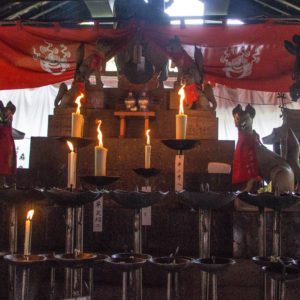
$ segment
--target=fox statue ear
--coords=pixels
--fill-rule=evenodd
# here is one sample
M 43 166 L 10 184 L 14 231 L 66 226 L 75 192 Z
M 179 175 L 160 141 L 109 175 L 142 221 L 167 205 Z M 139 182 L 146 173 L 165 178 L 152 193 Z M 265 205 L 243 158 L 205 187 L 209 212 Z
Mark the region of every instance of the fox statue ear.
M 249 113 L 249 114 L 253 120 L 254 116 L 255 117 L 256 112 L 254 108 L 249 104 L 248 103 L 245 109 L 245 112 Z
M 242 111 L 243 111 L 242 107 L 239 103 L 232 111 L 232 114 L 233 116 L 238 113 Z

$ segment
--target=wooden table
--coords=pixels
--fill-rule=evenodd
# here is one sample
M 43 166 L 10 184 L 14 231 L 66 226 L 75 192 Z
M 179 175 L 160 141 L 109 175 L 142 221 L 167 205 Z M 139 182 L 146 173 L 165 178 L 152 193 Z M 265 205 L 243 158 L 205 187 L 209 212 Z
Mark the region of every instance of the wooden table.
M 114 112 L 114 116 L 116 116 L 120 118 L 120 137 L 125 137 L 126 123 L 126 118 L 139 117 L 143 117 L 144 119 L 144 124 L 145 132 L 148 128 L 149 130 L 149 118 L 151 117 L 155 117 L 155 112 L 151 111 L 144 111 L 146 112 L 140 111 L 116 111 L 118 112 Z

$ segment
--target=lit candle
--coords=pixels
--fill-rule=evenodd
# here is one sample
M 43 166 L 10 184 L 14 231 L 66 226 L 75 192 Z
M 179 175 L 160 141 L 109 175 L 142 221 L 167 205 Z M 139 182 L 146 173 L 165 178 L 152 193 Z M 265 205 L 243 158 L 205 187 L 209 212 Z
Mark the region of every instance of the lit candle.
M 71 136 L 73 137 L 82 137 L 83 135 L 84 119 L 82 114 L 80 114 L 81 100 L 84 96 L 82 92 L 76 99 L 75 102 L 77 105 L 77 109 L 75 113 L 72 113 L 72 117 Z
M 151 162 L 151 153 L 150 136 L 149 134 L 150 132 L 149 128 L 147 131 L 146 129 L 147 143 L 145 146 L 145 168 L 150 168 Z
M 187 118 L 187 116 L 188 115 L 184 114 L 183 102 L 185 97 L 184 89 L 185 85 L 183 85 L 178 92 L 178 93 L 180 96 L 180 101 L 179 114 L 176 114 L 176 139 L 185 139 L 186 137 Z
M 27 214 L 27 218 L 25 224 L 25 231 L 24 248 L 24 255 L 30 255 L 31 251 L 31 243 L 32 225 L 32 219 L 34 212 L 34 210 L 29 210 Z
M 102 133 L 100 129 L 100 126 L 102 122 L 100 119 L 98 122 L 97 132 L 98 134 L 98 139 L 99 143 L 98 146 L 95 146 L 95 176 L 106 176 L 106 162 L 108 149 L 104 148 L 103 145 L 103 138 Z
M 68 154 L 68 188 L 75 188 L 76 186 L 76 174 L 77 158 L 77 154 L 74 150 L 73 144 L 69 141 L 67 141 L 67 144 L 70 150 L 70 151 Z

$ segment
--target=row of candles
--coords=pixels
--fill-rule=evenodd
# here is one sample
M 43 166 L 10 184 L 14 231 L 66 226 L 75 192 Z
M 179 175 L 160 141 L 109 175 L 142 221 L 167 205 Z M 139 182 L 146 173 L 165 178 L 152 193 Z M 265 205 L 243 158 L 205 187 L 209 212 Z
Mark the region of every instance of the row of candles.
M 103 146 L 103 136 L 100 128 L 103 121 L 98 120 L 97 132 L 98 142 L 94 149 L 94 159 L 95 157 L 94 172 L 94 176 L 106 176 L 106 162 L 108 149 Z M 184 91 L 184 86 L 177 92 L 180 96 L 180 101 L 179 114 L 176 115 L 176 139 L 186 139 L 187 116 L 184 112 L 183 105 L 185 96 Z M 83 115 L 80 113 L 81 99 L 85 96 L 82 94 L 76 98 L 75 102 L 77 105 L 77 109 L 75 113 L 72 113 L 72 118 L 71 137 L 83 137 L 83 130 L 84 120 Z M 69 141 L 67 141 L 70 151 L 68 155 L 68 187 L 76 187 L 76 174 L 77 154 L 74 150 L 73 144 Z M 24 255 L 27 256 L 31 254 L 31 250 L 32 221 L 34 210 L 32 209 L 28 211 L 25 224 Z M 150 132 L 149 128 L 146 132 L 145 159 L 145 168 L 151 168 L 151 155 Z
M 100 128 L 102 121 L 98 120 L 97 132 L 99 144 L 95 146 L 94 155 L 95 160 L 94 163 L 94 176 L 106 176 L 106 162 L 108 149 L 103 146 L 103 136 Z M 184 86 L 182 86 L 178 93 L 180 95 L 180 99 L 179 112 L 176 116 L 176 139 L 186 139 L 187 116 L 184 112 L 183 104 L 185 99 Z M 76 98 L 75 102 L 77 105 L 77 111 L 72 113 L 71 137 L 83 137 L 84 118 L 80 111 L 81 103 L 81 99 L 85 96 L 82 94 Z M 74 152 L 74 148 L 71 142 L 67 141 L 70 151 L 68 158 L 68 187 L 76 186 L 76 169 L 77 153 Z M 147 141 L 145 147 L 145 168 L 151 168 L 151 155 L 150 132 L 149 128 L 146 132 Z

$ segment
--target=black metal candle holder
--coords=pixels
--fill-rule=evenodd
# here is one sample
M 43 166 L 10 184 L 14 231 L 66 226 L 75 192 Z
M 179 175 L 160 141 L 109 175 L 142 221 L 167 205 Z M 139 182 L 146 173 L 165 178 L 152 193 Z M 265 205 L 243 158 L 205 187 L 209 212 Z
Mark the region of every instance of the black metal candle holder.
M 83 296 L 83 285 L 82 287 L 83 269 L 88 267 L 88 289 L 89 287 L 88 293 L 89 297 L 93 300 L 93 269 L 94 263 L 98 257 L 97 253 L 85 252 L 56 254 L 55 253 L 54 257 L 58 264 L 65 268 L 68 272 L 72 278 L 71 282 L 66 281 L 65 292 L 65 297 L 72 297 Z
M 162 140 L 162 143 L 171 149 L 176 150 L 182 154 L 182 151 L 187 150 L 193 149 L 194 148 L 200 144 L 200 140 L 190 139 L 165 139 L 167 140 Z
M 152 257 L 149 261 L 152 265 L 159 269 L 167 272 L 167 300 L 176 299 L 180 299 L 180 292 L 179 273 L 191 266 L 192 266 L 193 259 L 189 257 L 178 256 L 174 256 L 170 255 L 165 257 Z
M 32 254 L 28 255 L 18 254 L 9 254 L 4 256 L 4 260 L 11 264 L 22 266 L 29 266 L 38 264 L 46 262 L 46 256 L 44 255 L 36 255 Z
M 68 141 L 69 141 L 73 144 L 76 149 L 85 147 L 91 144 L 96 142 L 96 139 L 92 138 L 75 137 L 69 136 L 63 136 L 59 137 L 52 137 L 52 138 L 64 143 L 65 143 Z
M 0 189 L 0 204 L 12 205 L 19 204 L 33 203 L 44 199 L 46 197 L 45 196 L 41 190 L 37 189 L 20 189 L 9 188 L 5 189 Z
M 72 255 L 74 252 L 74 239 L 75 241 L 75 248 L 81 253 L 83 253 L 83 206 L 86 204 L 96 200 L 103 194 L 103 191 L 81 191 L 75 190 L 71 191 L 67 189 L 53 188 L 44 192 L 50 204 L 56 206 L 66 207 L 66 229 L 65 248 L 65 252 Z M 71 261 L 70 257 L 69 260 L 65 259 L 65 296 L 70 297 L 75 293 L 74 286 L 77 290 L 79 284 L 79 294 L 82 295 L 82 270 L 76 270 L 73 272 L 71 265 L 66 263 Z M 90 272 L 90 278 L 93 278 L 93 272 Z M 91 279 L 89 283 L 92 287 Z M 76 217 L 76 227 L 75 224 L 75 215 Z M 60 258 L 66 258 L 65 256 Z M 51 273 L 54 273 L 53 269 Z M 79 259 L 77 259 L 78 263 Z
M 4 260 L 8 263 L 11 268 L 13 268 L 13 274 L 10 274 L 10 278 L 9 289 L 10 299 L 18 299 L 17 297 L 16 278 L 16 269 L 17 267 L 21 268 L 22 272 L 22 284 L 20 292 L 20 300 L 30 300 L 29 294 L 30 278 L 30 269 L 33 267 L 45 262 L 47 257 L 43 255 L 33 255 L 13 254 L 9 254 L 4 256 Z
M 294 205 L 300 202 L 300 197 L 292 193 L 285 193 L 280 195 L 276 195 L 273 193 L 268 192 L 266 193 L 252 194 L 247 192 L 243 192 L 237 195 L 238 198 L 248 204 L 258 207 L 259 211 L 259 226 L 258 230 L 259 248 L 259 256 L 264 257 L 266 256 L 267 249 L 266 248 L 266 217 L 265 208 L 274 209 L 273 232 L 272 231 L 273 238 L 272 255 L 276 257 L 281 256 L 281 211 Z M 275 297 L 278 293 L 277 288 L 281 289 L 283 287 L 279 286 L 275 281 L 271 280 L 271 297 Z M 267 280 L 265 275 L 264 278 L 264 299 L 267 299 Z
M 199 241 L 199 257 L 210 257 L 211 253 L 210 252 L 211 222 L 212 209 L 218 209 L 228 204 L 233 201 L 235 197 L 235 193 L 223 193 L 210 191 L 204 192 L 196 192 L 182 191 L 177 193 L 179 201 L 183 203 L 189 207 L 194 209 L 198 211 L 199 225 L 198 229 Z M 203 299 L 207 299 L 209 295 L 209 285 L 210 277 L 209 272 L 201 272 L 201 291 Z
M 300 276 L 300 270 L 291 264 L 287 265 L 283 264 L 274 264 L 267 266 L 263 266 L 262 269 L 266 274 L 269 277 L 274 281 L 274 297 L 271 299 L 278 300 L 284 300 L 285 298 L 285 283 L 289 281 L 293 281 L 298 279 Z
M 155 168 L 137 168 L 132 170 L 138 175 L 142 177 L 147 179 L 151 177 L 153 177 L 159 174 L 160 172 L 160 170 Z
M 277 257 L 269 256 L 254 256 L 253 258 L 252 256 L 252 261 L 257 265 L 261 267 L 264 266 L 270 266 L 276 264 L 284 264 L 288 265 L 294 263 L 294 259 L 290 257 L 281 256 Z
M 32 204 L 37 202 L 41 202 L 45 197 L 42 191 L 37 189 L 21 189 L 10 188 L 6 189 L 0 189 L 0 204 L 8 206 L 10 211 L 9 220 L 9 252 L 11 255 L 17 252 L 18 247 L 17 243 L 18 239 L 17 237 L 18 233 L 17 226 L 18 228 L 18 219 L 17 206 L 25 204 Z M 9 269 L 9 289 L 10 297 L 14 297 L 16 293 L 16 264 L 12 260 L 16 261 L 18 257 L 18 264 L 21 264 L 21 256 L 6 256 L 5 260 L 10 260 Z M 23 284 L 22 289 L 24 296 L 28 297 L 28 291 L 29 271 L 24 269 L 24 277 L 26 280 Z M 33 264 L 33 260 L 27 257 L 27 264 Z
M 142 208 L 151 206 L 156 203 L 160 201 L 167 196 L 168 192 L 154 191 L 156 192 L 140 192 L 134 191 L 130 192 L 122 190 L 114 190 L 109 193 L 109 194 L 113 199 L 116 202 L 122 206 L 126 208 L 139 210 Z
M 119 254 L 115 254 L 105 260 L 111 267 L 117 270 L 122 272 L 122 299 L 126 300 L 127 299 L 142 299 L 142 292 L 140 284 L 141 277 L 137 277 L 137 274 L 141 276 L 141 269 L 149 258 L 145 255 L 137 253 L 138 254 L 132 253 L 121 253 Z
M 99 188 L 113 183 L 119 179 L 121 177 L 117 176 L 81 176 L 80 179 L 83 183 L 83 185 L 86 184 L 95 186 Z
M 188 206 L 196 210 L 201 209 L 207 210 L 214 209 L 218 209 L 228 204 L 233 201 L 236 197 L 234 193 L 226 192 L 223 193 L 210 191 L 208 192 L 190 192 L 185 190 L 177 193 L 179 201 Z
M 200 258 L 195 260 L 195 262 L 200 269 L 201 270 L 211 275 L 212 279 L 212 300 L 217 300 L 217 275 L 219 275 L 225 272 L 232 266 L 235 264 L 235 260 L 228 258 L 214 257 L 210 257 L 212 258 Z M 209 286 L 207 288 L 209 291 Z
M 71 253 L 55 254 L 54 256 L 58 263 L 65 267 L 74 268 L 82 268 L 86 266 L 87 265 L 91 265 L 91 263 L 97 259 L 97 254 L 95 253 L 88 252 L 85 252 L 81 253 Z
M 94 201 L 103 195 L 104 191 L 71 191 L 67 189 L 53 188 L 52 189 L 46 190 L 45 193 L 50 205 L 54 206 L 71 207 L 79 207 L 86 204 Z
M 238 198 L 248 204 L 258 207 L 269 208 L 275 210 L 280 210 L 288 208 L 294 205 L 299 202 L 300 202 L 300 196 L 298 196 L 292 193 L 284 193 L 278 196 L 277 196 L 273 193 L 267 192 L 265 193 L 253 194 L 246 192 L 242 192 L 237 195 Z
M 134 253 L 142 254 L 142 217 L 141 210 L 142 208 L 151 206 L 156 203 L 160 201 L 167 196 L 168 192 L 139 192 L 135 191 L 131 192 L 120 190 L 114 190 L 109 193 L 113 200 L 124 207 L 130 209 L 134 209 L 134 226 L 133 230 L 134 240 Z M 136 295 L 138 299 L 142 299 L 142 274 L 140 270 L 137 270 L 135 277 L 135 283 L 137 288 L 135 289 Z M 125 281 L 125 276 L 123 273 L 123 278 Z

